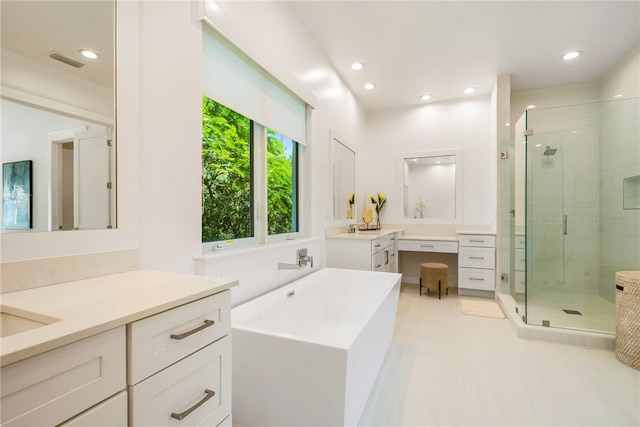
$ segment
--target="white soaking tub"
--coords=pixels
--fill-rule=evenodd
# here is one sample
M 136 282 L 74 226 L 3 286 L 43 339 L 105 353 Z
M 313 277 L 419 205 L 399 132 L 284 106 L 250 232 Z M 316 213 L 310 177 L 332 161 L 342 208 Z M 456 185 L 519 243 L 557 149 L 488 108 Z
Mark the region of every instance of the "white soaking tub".
M 233 350 L 232 357 L 232 409 L 234 425 L 253 426 L 320 426 L 357 425 L 392 340 L 402 274 L 325 268 L 232 309 L 231 317 Z

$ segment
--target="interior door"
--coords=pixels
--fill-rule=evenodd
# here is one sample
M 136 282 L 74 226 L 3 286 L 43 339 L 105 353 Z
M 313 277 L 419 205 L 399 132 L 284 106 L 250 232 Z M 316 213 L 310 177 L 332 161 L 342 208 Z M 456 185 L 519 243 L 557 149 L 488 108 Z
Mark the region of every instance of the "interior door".
M 74 135 L 74 229 L 97 229 L 112 228 L 111 219 L 111 195 L 113 183 L 111 177 L 112 153 L 112 145 L 104 129 L 92 129 L 83 132 L 79 132 Z

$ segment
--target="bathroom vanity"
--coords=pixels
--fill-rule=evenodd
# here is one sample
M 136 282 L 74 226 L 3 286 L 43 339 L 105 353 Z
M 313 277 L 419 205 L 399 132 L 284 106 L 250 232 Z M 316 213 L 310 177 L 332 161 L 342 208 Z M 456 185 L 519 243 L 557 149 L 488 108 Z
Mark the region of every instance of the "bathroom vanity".
M 327 263 L 328 267 L 373 271 L 398 272 L 398 248 L 397 243 L 400 230 L 386 230 L 382 230 L 339 234 L 331 236 L 327 239 Z
M 99 425 L 118 426 L 169 425 L 183 419 L 188 425 L 231 426 L 231 395 L 230 290 L 238 282 L 227 279 L 139 270 L 2 294 L 2 336 L 0 340 L 1 426 L 78 426 Z

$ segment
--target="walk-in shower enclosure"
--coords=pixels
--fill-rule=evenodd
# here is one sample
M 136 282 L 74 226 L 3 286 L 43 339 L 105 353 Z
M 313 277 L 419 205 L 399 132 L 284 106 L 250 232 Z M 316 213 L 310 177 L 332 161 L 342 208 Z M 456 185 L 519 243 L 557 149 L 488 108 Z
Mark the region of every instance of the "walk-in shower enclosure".
M 613 101 L 543 109 L 528 110 L 516 124 L 515 134 L 513 231 L 511 238 L 511 278 L 509 291 L 517 304 L 519 313 L 528 324 L 608 333 L 615 333 L 615 271 L 640 270 L 640 106 L 638 98 Z

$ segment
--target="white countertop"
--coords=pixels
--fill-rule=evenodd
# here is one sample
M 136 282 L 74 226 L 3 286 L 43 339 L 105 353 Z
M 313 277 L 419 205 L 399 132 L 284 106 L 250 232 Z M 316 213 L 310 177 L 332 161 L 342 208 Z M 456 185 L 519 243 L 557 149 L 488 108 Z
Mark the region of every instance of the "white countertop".
M 54 323 L 5 337 L 0 339 L 0 366 L 4 366 L 93 335 L 158 313 L 228 289 L 238 284 L 238 280 L 182 274 L 142 270 L 133 271 L 1 294 L 0 303 L 4 306 L 60 319 Z
M 400 233 L 403 231 L 398 229 L 382 229 L 380 230 L 362 231 L 358 231 L 354 233 L 344 233 L 327 236 L 327 238 L 332 239 L 362 240 L 372 240 L 377 238 L 386 236 L 390 234 L 398 232 Z

